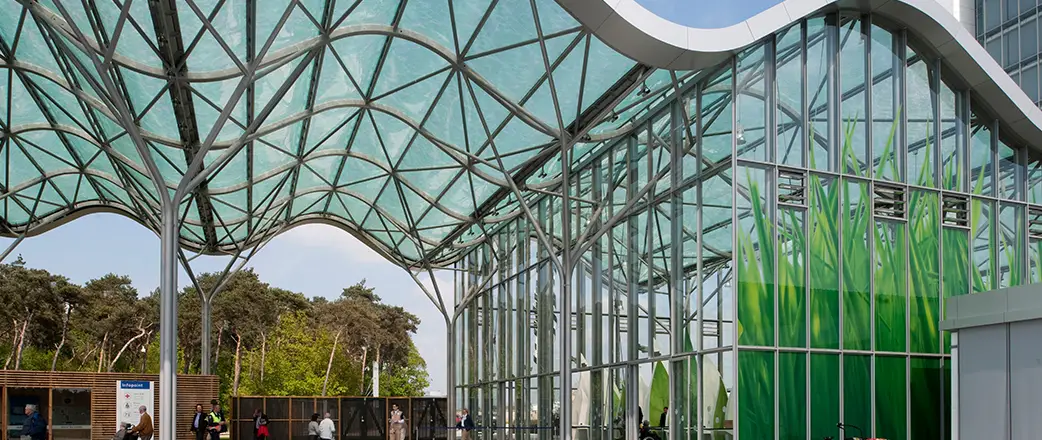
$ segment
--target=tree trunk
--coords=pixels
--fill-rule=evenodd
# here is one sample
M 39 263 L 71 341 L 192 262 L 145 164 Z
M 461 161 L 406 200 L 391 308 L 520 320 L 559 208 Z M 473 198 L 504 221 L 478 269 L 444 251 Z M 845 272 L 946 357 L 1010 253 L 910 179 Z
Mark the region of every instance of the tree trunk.
M 222 343 L 223 329 L 219 329 L 218 334 L 217 341 L 214 353 L 214 357 L 211 363 L 211 372 L 215 372 L 219 364 L 219 356 Z M 211 361 L 210 359 L 206 361 Z
M 367 357 L 368 348 L 363 346 L 363 353 L 361 365 L 360 391 L 360 395 L 365 395 L 365 372 Z
M 143 322 L 139 322 L 139 333 L 133 337 L 128 340 L 117 353 L 113 359 L 110 362 L 108 366 L 108 372 L 113 372 L 114 367 L 125 351 L 133 342 L 144 336 L 147 332 L 143 327 Z
M 150 344 L 153 331 L 149 331 L 149 332 L 143 345 L 142 360 L 140 369 L 140 373 L 143 374 L 146 372 Z
M 20 367 L 20 362 L 22 358 L 22 354 L 25 343 L 25 337 L 27 330 L 29 324 L 34 314 L 30 313 L 27 318 L 23 321 L 19 337 L 15 358 L 14 369 L 19 371 Z
M 242 343 L 241 336 L 235 334 L 236 347 L 233 371 L 233 381 L 232 396 L 238 396 L 238 390 L 240 378 L 241 364 L 241 347 Z
M 105 358 L 105 353 L 106 347 L 108 343 L 108 333 L 106 332 L 101 343 L 99 352 L 98 357 L 97 367 L 97 371 L 99 374 L 102 370 L 103 363 Z
M 378 389 L 375 387 L 378 385 L 377 378 L 380 368 L 381 350 L 378 344 L 376 351 L 375 361 L 372 374 L 373 377 L 372 382 L 373 387 L 372 390 L 372 395 L 375 397 L 378 393 Z
M 261 347 L 260 372 L 260 382 L 263 390 L 264 376 L 265 378 L 266 353 L 266 332 L 262 332 L 261 335 L 262 342 Z
M 58 358 L 65 344 L 66 340 L 67 330 L 72 308 L 67 305 L 66 308 L 66 313 L 63 319 L 63 323 L 61 336 L 60 341 L 56 346 L 56 350 L 52 359 L 51 372 L 56 371 L 56 366 Z
M 341 333 L 338 331 L 335 336 L 333 345 L 328 362 L 322 389 L 322 396 L 326 396 L 327 391 L 327 387 L 331 370 L 333 363 L 334 357 L 337 347 L 339 338 Z
M 11 349 L 5 362 L 3 369 L 6 370 L 8 369 L 14 357 L 17 345 L 18 345 L 19 331 L 18 331 L 20 327 L 18 322 L 16 319 L 12 319 L 12 329 L 13 327 L 12 336 Z

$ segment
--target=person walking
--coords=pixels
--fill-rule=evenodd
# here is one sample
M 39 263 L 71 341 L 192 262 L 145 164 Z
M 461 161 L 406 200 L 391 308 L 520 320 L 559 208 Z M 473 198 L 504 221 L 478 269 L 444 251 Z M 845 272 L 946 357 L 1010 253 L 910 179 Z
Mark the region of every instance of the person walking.
M 139 412 L 141 416 L 138 424 L 131 429 L 131 433 L 137 435 L 140 440 L 151 440 L 154 433 L 154 429 L 151 416 L 148 414 L 146 406 L 143 405 L 139 407 Z
M 390 440 L 405 440 L 405 419 L 403 413 L 399 409 L 398 405 L 393 404 L 390 414 Z
M 27 417 L 23 423 L 23 427 L 21 435 L 21 440 L 46 440 L 47 434 L 47 422 L 39 412 L 37 404 L 27 404 L 24 409 L 24 413 Z
M 212 409 L 207 418 L 207 429 L 211 440 L 220 440 L 220 434 L 226 430 L 226 420 L 219 404 L 216 400 L 211 400 Z
M 255 410 L 253 413 L 252 419 L 254 423 L 254 432 L 253 430 L 254 439 L 259 439 L 259 432 L 261 424 L 261 418 L 262 412 L 260 408 L 255 408 Z
M 193 417 L 193 420 L 191 430 L 194 434 L 195 440 L 205 440 L 207 428 L 206 423 L 207 417 L 203 410 L 203 405 L 197 404 L 195 408 L 196 413 Z
M 322 440 L 334 440 L 335 431 L 335 427 L 334 423 L 331 419 L 331 415 L 329 412 L 325 412 L 325 416 L 319 425 L 319 438 Z
M 456 427 L 458 430 L 462 430 L 462 440 L 470 440 L 470 433 L 475 427 L 474 423 L 469 416 L 469 411 L 466 409 L 462 409 L 459 422 Z
M 318 423 L 319 413 L 315 413 L 311 416 L 311 420 L 308 425 L 308 432 L 309 440 L 319 440 L 319 421 Z

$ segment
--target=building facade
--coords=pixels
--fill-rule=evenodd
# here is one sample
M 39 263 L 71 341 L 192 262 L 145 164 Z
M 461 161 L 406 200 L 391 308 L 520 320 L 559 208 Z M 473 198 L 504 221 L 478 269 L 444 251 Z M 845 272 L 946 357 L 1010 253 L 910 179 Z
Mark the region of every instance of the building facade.
M 1042 5 L 1036 0 L 975 0 L 975 32 L 978 40 L 1022 88 L 1032 100 L 1039 104 L 1042 97 L 1040 93 L 1040 79 L 1039 56 L 1042 49 L 1039 39 L 1039 12 Z
M 545 190 L 530 200 L 531 213 L 486 232 L 489 238 L 457 264 L 453 367 L 456 406 L 467 407 L 492 438 L 520 432 L 551 439 L 564 419 L 573 438 L 597 440 L 635 438 L 638 418 L 657 426 L 665 413 L 662 438 L 816 439 L 849 435 L 897 440 L 950 438 L 950 340 L 941 330 L 943 298 L 1042 281 L 1042 244 L 1037 222 L 1042 211 L 1042 158 L 960 79 L 938 52 L 886 18 L 861 11 L 838 10 L 803 18 L 710 69 L 693 72 L 657 72 L 631 95 L 610 121 L 641 108 L 628 124 L 607 123 L 566 156 L 571 167 L 558 180 L 527 182 Z

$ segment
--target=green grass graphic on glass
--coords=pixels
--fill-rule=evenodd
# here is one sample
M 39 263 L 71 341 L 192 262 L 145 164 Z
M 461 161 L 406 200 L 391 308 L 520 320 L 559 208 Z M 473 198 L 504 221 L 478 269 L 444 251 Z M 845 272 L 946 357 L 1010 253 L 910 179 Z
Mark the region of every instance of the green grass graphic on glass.
M 810 304 L 810 346 L 816 348 L 839 348 L 839 214 L 839 185 L 836 179 L 825 182 L 822 177 L 812 174 L 810 178 L 809 217 L 809 246 L 808 259 L 812 268 L 809 272 Z
M 763 205 L 760 186 L 746 169 L 746 180 L 749 193 L 751 215 L 754 226 L 755 238 L 742 227 L 738 227 L 738 236 L 739 255 L 737 259 L 738 281 L 738 294 L 736 299 L 738 311 L 738 343 L 742 345 L 763 346 L 774 346 L 774 340 L 774 246 L 773 234 L 774 229 Z
M 740 438 L 759 439 L 769 439 L 774 438 L 775 421 L 774 410 L 774 398 L 775 394 L 774 379 L 774 353 L 763 351 L 748 351 L 742 350 L 737 353 L 738 371 L 738 412 L 739 434 Z

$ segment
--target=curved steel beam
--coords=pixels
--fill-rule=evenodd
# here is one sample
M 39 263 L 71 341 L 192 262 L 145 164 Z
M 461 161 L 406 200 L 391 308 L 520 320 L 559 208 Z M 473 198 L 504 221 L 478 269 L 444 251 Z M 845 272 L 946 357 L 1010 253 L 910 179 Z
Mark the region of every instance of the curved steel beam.
M 737 52 L 810 15 L 821 12 L 849 9 L 875 14 L 906 28 L 919 41 L 931 47 L 950 69 L 978 99 L 1008 126 L 1013 135 L 1023 141 L 1042 139 L 1042 112 L 956 18 L 942 5 L 935 0 L 787 0 L 740 23 L 720 29 L 695 28 L 674 23 L 649 11 L 634 0 L 556 0 L 560 5 L 615 50 L 640 62 L 658 67 L 677 70 L 697 70 L 712 67 L 724 61 Z

